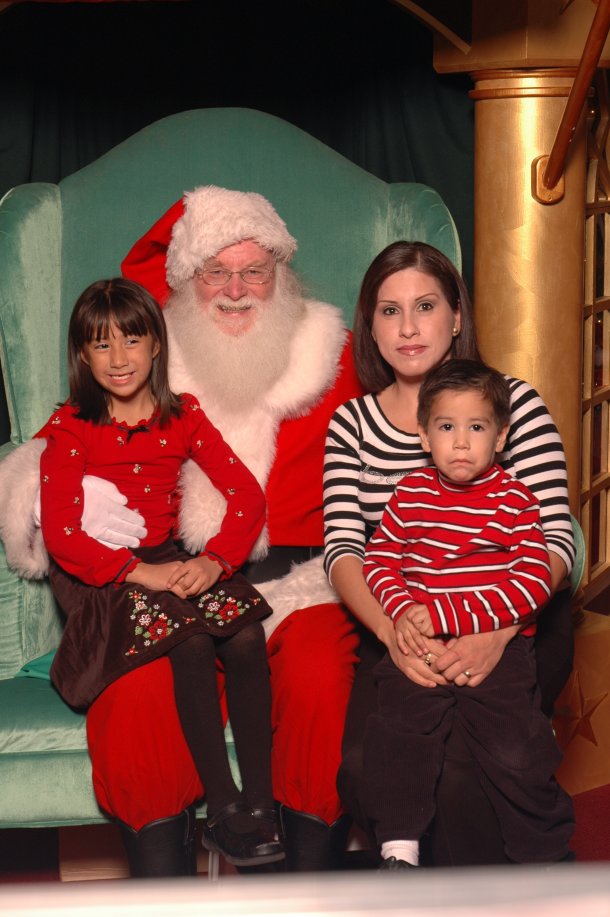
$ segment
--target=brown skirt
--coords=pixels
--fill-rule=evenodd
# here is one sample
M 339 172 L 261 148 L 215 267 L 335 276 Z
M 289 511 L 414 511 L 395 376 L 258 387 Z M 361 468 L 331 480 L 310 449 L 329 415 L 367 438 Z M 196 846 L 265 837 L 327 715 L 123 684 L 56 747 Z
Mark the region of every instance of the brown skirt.
M 110 584 L 100 587 L 84 584 L 51 561 L 49 576 L 54 595 L 67 616 L 65 629 L 50 672 L 53 683 L 66 702 L 75 708 L 86 708 L 111 683 L 133 669 L 166 654 L 177 644 L 193 635 L 205 633 L 218 638 L 227 638 L 240 629 L 271 614 L 272 610 L 260 593 L 240 574 L 218 582 L 206 593 L 184 600 L 171 592 L 149 590 L 134 583 Z M 159 546 L 138 549 L 135 553 L 146 563 L 163 563 L 178 559 L 186 560 L 192 557 L 170 540 Z

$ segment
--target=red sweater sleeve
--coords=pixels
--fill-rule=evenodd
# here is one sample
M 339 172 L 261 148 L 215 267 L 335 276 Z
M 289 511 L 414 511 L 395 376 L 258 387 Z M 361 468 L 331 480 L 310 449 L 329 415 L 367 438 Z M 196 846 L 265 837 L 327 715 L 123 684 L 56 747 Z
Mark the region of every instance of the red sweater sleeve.
M 75 419 L 70 408 L 61 408 L 51 419 L 44 429 L 47 440 L 47 446 L 41 458 L 41 526 L 46 547 L 51 557 L 67 572 L 88 584 L 99 586 L 123 579 L 128 571 L 136 566 L 137 560 L 129 549 L 121 548 L 115 551 L 88 536 L 81 528 L 83 497 L 82 480 L 89 452 L 86 424 Z
M 418 596 L 406 587 L 403 569 L 403 557 L 407 541 L 400 521 L 401 511 L 398 505 L 398 497 L 395 491 L 384 511 L 379 526 L 367 545 L 363 565 L 363 575 L 372 593 L 388 616 L 395 622 L 415 603 L 427 604 L 425 593 Z
M 191 458 L 196 462 L 227 501 L 227 508 L 219 532 L 208 541 L 203 553 L 219 561 L 227 573 L 240 566 L 247 558 L 264 525 L 266 504 L 263 492 L 254 476 L 223 439 L 220 433 L 209 420 L 193 396 L 185 395 L 183 399 L 189 422 Z

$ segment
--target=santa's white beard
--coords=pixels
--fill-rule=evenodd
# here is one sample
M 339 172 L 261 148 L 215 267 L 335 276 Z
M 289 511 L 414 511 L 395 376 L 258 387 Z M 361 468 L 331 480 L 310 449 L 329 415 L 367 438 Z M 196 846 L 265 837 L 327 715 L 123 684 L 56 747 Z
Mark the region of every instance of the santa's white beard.
M 305 310 L 302 294 L 295 277 L 288 268 L 280 265 L 276 269 L 276 288 L 270 300 L 262 301 L 253 296 L 241 299 L 238 304 L 221 293 L 205 308 L 199 303 L 195 283 L 191 281 L 169 299 L 165 312 L 170 315 L 173 339 L 180 352 L 185 369 L 199 384 L 201 390 L 233 411 L 248 410 L 256 400 L 269 391 L 286 369 L 290 353 L 290 344 Z M 254 310 L 254 323 L 239 335 L 231 334 L 217 325 L 209 315 L 218 304 L 233 308 L 251 306 Z

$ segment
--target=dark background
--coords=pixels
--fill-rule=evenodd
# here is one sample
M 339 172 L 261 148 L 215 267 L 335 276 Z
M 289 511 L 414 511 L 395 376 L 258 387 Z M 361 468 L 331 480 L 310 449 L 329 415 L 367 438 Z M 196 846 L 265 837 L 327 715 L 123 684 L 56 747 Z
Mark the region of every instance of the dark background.
M 283 0 L 218 2 L 181 2 L 20 4 L 0 14 L 0 195 L 17 184 L 34 181 L 55 182 L 92 161 L 130 135 L 161 117 L 197 107 L 242 106 L 269 112 L 298 126 L 385 181 L 419 181 L 438 190 L 454 216 L 462 242 L 465 277 L 472 280 L 473 106 L 467 95 L 472 83 L 466 75 L 437 76 L 432 67 L 432 34 L 391 0 Z M 0 402 L 0 443 L 9 438 L 9 428 L 5 405 Z M 246 155 L 248 138 L 242 138 Z

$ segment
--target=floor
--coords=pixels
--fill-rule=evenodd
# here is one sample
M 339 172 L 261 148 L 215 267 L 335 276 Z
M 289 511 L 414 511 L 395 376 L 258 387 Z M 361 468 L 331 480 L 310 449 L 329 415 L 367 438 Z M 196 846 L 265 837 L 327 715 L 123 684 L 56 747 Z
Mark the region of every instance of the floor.
M 0 883 L 59 881 L 58 848 L 58 830 L 52 829 L 17 829 L 0 831 Z
M 0 830 L 0 884 L 12 883 L 61 882 L 59 863 L 59 842 L 57 829 Z M 574 798 L 576 812 L 577 828 L 573 844 L 580 862 L 610 861 L 610 839 L 606 827 L 610 819 L 610 787 L 604 787 Z M 352 869 L 372 868 L 372 863 L 365 851 L 350 853 L 347 868 Z M 94 872 L 86 873 L 78 865 L 69 869 L 63 879 L 71 881 L 101 877 Z M 236 874 L 237 870 L 223 862 L 220 870 L 223 875 Z M 206 864 L 203 855 L 198 868 L 203 877 L 206 871 Z M 121 865 L 113 876 L 119 878 L 125 874 Z M 122 858 L 122 852 L 117 845 L 114 853 Z M 93 839 L 100 826 L 94 830 Z
M 0 883 L 65 882 L 99 879 L 124 878 L 128 876 L 128 867 L 118 829 L 115 825 L 108 824 L 95 826 L 55 829 L 22 829 L 0 830 Z M 207 854 L 198 843 L 198 872 L 204 876 L 207 872 Z M 236 872 L 229 864 L 222 863 L 220 872 L 224 875 Z
M 57 829 L 22 829 L 0 830 L 0 884 L 62 881 L 59 862 L 61 857 L 64 882 L 98 878 L 123 878 L 126 874 L 126 865 L 118 833 L 113 831 L 113 826 L 96 826 L 85 829 L 77 828 L 62 829 L 62 837 L 60 842 Z M 375 868 L 376 864 L 366 850 L 355 850 L 348 853 L 345 869 L 356 870 Z M 198 856 L 198 873 L 204 878 L 207 873 L 207 856 L 201 847 Z M 220 870 L 221 875 L 235 875 L 239 872 L 225 861 L 221 861 Z M 91 852 L 95 847 L 98 858 L 95 868 L 91 866 Z M 66 866 L 65 855 L 75 858 Z M 101 868 L 105 871 L 103 876 L 98 875 Z M 245 872 L 259 872 L 259 870 L 241 870 Z M 81 853 L 80 864 L 77 858 Z

